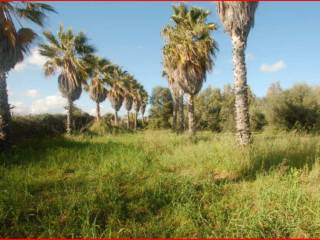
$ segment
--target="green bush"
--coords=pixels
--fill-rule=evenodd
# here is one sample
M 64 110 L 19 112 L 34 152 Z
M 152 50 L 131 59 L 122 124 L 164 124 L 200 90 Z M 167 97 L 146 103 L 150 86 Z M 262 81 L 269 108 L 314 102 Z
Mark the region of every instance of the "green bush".
M 62 114 L 41 114 L 37 115 L 17 116 L 12 117 L 12 123 L 11 127 L 12 131 L 12 140 L 15 142 L 27 138 L 36 138 L 43 137 L 54 136 L 65 133 L 66 123 L 66 116 Z M 94 118 L 88 114 L 76 111 L 74 114 L 73 128 L 75 132 L 83 132 L 85 128 Z

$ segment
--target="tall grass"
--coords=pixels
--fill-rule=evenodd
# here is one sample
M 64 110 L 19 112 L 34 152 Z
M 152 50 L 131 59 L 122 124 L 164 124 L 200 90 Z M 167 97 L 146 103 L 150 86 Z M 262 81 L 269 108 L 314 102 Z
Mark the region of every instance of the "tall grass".
M 244 149 L 237 146 L 232 135 L 201 132 L 194 142 L 184 135 L 178 136 L 168 131 L 146 131 L 133 134 L 129 133 L 99 137 L 93 136 L 58 137 L 44 140 L 30 140 L 15 147 L 12 153 L 1 156 L 0 175 L 0 237 L 7 237 L 320 237 L 320 191 L 319 187 L 320 173 L 319 163 L 320 157 L 320 137 L 294 134 L 267 135 L 263 134 L 255 135 L 255 142 L 250 148 Z

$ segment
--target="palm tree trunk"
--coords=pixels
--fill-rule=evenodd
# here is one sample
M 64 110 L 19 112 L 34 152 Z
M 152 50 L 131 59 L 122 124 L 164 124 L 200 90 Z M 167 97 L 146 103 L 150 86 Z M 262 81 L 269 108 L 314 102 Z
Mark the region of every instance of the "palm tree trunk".
M 130 129 L 130 113 L 131 112 L 127 111 L 127 128 Z
M 178 100 L 179 102 L 178 98 L 175 97 L 175 99 L 173 103 L 173 116 L 172 127 L 173 131 L 177 131 L 177 120 L 178 104 Z
M 134 130 L 138 129 L 137 128 L 137 119 L 138 113 L 136 110 L 135 112 L 134 116 L 135 114 L 134 119 Z
M 144 114 L 142 113 L 141 113 L 142 117 L 141 115 L 142 119 L 142 124 L 144 127 L 145 122 L 144 118 Z
M 10 144 L 10 123 L 11 121 L 10 106 L 8 102 L 8 97 L 6 79 L 6 73 L 2 72 L 0 72 L 0 151 L 2 151 L 8 148 Z
M 119 111 L 115 110 L 115 126 L 118 126 L 118 112 Z
M 242 40 L 235 34 L 232 36 L 233 50 L 234 76 L 235 80 L 235 99 L 236 121 L 236 131 L 238 143 L 241 145 L 247 145 L 251 142 L 251 138 L 249 116 L 248 97 L 247 84 L 246 73 L 245 54 L 246 42 Z
M 195 135 L 195 128 L 194 111 L 194 96 L 190 94 L 189 93 L 188 108 L 188 113 L 189 129 L 189 133 L 191 136 Z
M 67 134 L 71 134 L 72 133 L 72 129 L 73 115 L 73 102 L 70 97 L 69 99 L 68 97 L 68 103 L 67 118 L 67 130 L 66 128 Z
M 178 125 L 179 123 L 178 130 L 179 132 L 183 132 L 184 130 L 184 109 L 183 96 L 183 92 L 181 89 L 179 94 L 178 109 L 178 116 L 179 114 L 178 120 L 179 118 Z
M 100 103 L 98 102 L 96 102 L 96 112 L 97 116 L 96 114 L 96 120 L 99 122 L 101 118 L 100 109 Z

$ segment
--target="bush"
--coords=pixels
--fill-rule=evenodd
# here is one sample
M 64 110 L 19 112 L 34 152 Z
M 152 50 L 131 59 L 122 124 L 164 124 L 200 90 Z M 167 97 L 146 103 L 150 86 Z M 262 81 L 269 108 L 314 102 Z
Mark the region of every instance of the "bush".
M 15 142 L 27 138 L 39 138 L 43 137 L 54 136 L 65 133 L 66 123 L 66 116 L 62 114 L 40 114 L 38 115 L 16 116 L 12 117 L 12 140 Z M 85 128 L 93 119 L 93 117 L 86 113 L 76 111 L 74 114 L 73 128 L 75 132 L 82 132 Z

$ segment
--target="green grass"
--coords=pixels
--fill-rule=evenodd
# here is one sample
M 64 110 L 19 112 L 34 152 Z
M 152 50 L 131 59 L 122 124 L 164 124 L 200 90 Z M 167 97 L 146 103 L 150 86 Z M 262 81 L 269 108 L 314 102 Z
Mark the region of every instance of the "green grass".
M 0 237 L 320 237 L 320 136 L 281 134 L 275 136 L 264 134 L 255 135 L 255 143 L 248 149 L 238 148 L 233 136 L 227 134 L 199 133 L 196 141 L 191 141 L 186 135 L 178 136 L 168 131 L 146 131 L 133 134 L 123 134 L 101 137 L 79 136 L 28 141 L 15 147 L 11 155 L 2 155 L 0 165 Z

